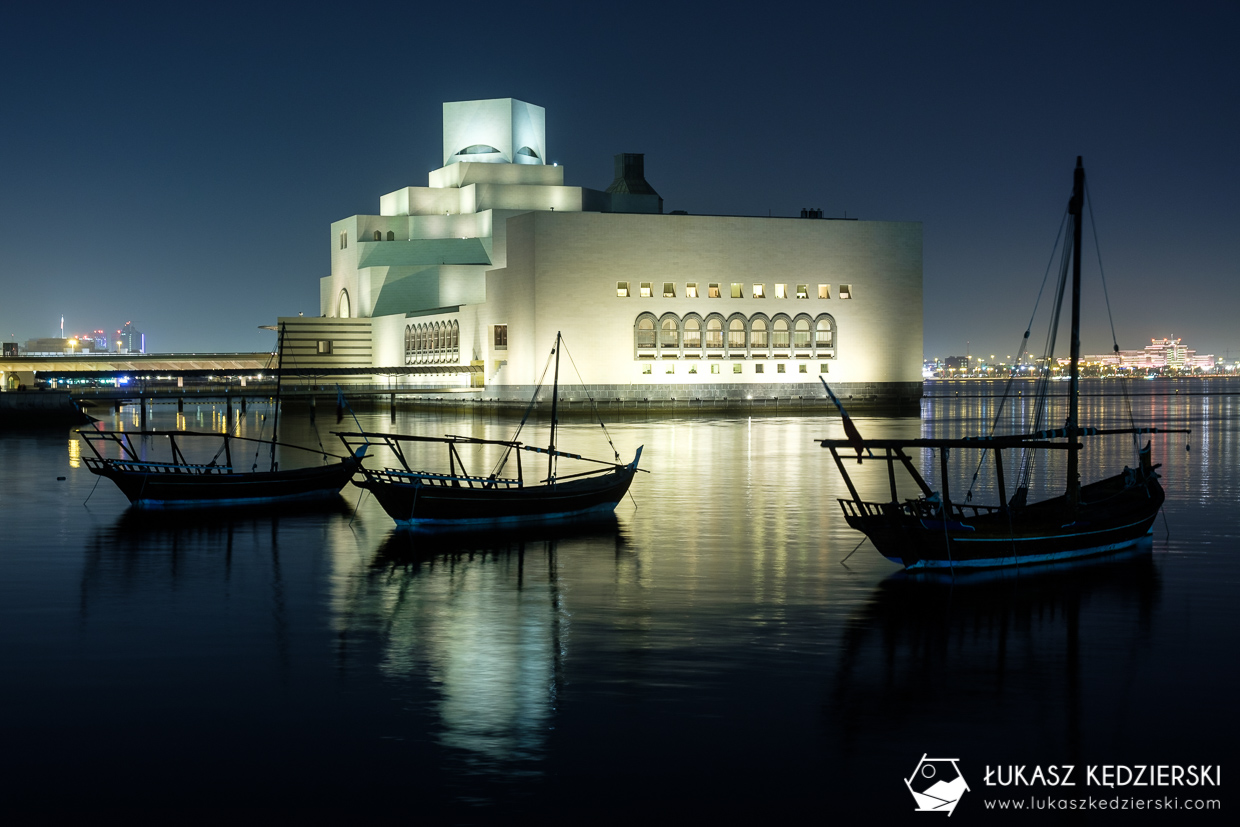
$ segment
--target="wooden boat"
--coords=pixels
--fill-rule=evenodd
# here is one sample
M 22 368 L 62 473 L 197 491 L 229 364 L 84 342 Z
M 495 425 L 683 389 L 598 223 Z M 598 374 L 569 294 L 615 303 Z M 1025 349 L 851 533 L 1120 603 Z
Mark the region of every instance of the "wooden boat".
M 77 432 L 95 456 L 83 456 L 83 461 L 94 474 L 113 480 L 134 506 L 141 508 L 191 508 L 252 505 L 335 497 L 360 466 L 365 453 L 365 445 L 344 458 L 277 441 L 280 401 L 279 367 L 271 440 L 259 440 L 216 433 L 180 431 L 106 431 L 83 428 Z M 308 451 L 320 455 L 321 465 L 281 470 L 276 457 L 276 447 Z M 191 443 L 199 445 L 209 442 L 219 446 L 209 461 L 190 461 L 185 450 Z M 233 464 L 240 456 L 238 443 L 256 446 L 251 471 L 240 470 Z M 155 451 L 153 442 L 167 440 L 166 461 L 152 461 L 146 451 Z M 268 468 L 258 471 L 258 454 L 265 449 L 269 454 Z M 190 450 L 192 456 L 211 454 L 207 452 Z M 278 352 L 283 350 L 283 328 Z
M 821 445 L 830 451 L 851 496 L 839 501 L 848 525 L 862 532 L 885 557 L 910 569 L 946 569 L 1012 566 L 1102 554 L 1131 546 L 1148 533 L 1165 497 L 1148 442 L 1136 451 L 1136 467 L 1082 486 L 1078 459 L 1084 437 L 1129 434 L 1137 447 L 1138 435 L 1150 433 L 1184 433 L 1188 431 L 1147 428 L 1096 429 L 1078 425 L 1081 235 L 1084 194 L 1084 169 L 1079 157 L 1068 212 L 1071 219 L 1071 252 L 1065 247 L 1058 294 L 1062 303 L 1069 259 L 1072 266 L 1072 305 L 1069 413 L 1065 427 L 1014 435 L 956 439 L 863 439 L 840 406 L 848 439 L 821 439 Z M 972 489 L 965 498 L 954 500 L 949 489 L 949 455 L 953 450 L 980 452 L 978 465 L 987 456 L 993 456 L 998 502 L 988 505 L 972 504 Z M 1027 503 L 1031 452 L 1067 452 L 1065 493 L 1039 502 Z M 862 499 L 839 453 L 852 448 L 858 462 L 885 461 L 891 499 L 880 503 Z M 939 453 L 941 491 L 934 491 L 914 465 L 908 452 L 928 450 Z M 1007 494 L 1002 452 L 1022 451 L 1021 476 L 1009 501 Z M 897 466 L 914 481 L 920 496 L 902 500 L 897 490 Z
M 550 441 L 547 447 L 528 445 L 516 440 L 491 440 L 452 435 L 438 437 L 387 434 L 371 432 L 335 433 L 350 451 L 362 450 L 369 444 L 388 448 L 396 458 L 401 467 L 378 469 L 361 466 L 362 479 L 353 483 L 371 492 L 389 515 L 401 526 L 441 529 L 446 527 L 467 528 L 571 520 L 612 513 L 627 491 L 637 470 L 642 450 L 639 446 L 632 461 L 626 464 L 617 461 L 595 460 L 556 449 L 559 355 L 563 341 L 558 333 L 553 354 L 556 366 L 552 398 Z M 457 447 L 465 445 L 503 447 L 501 458 L 494 472 L 484 476 L 468 474 Z M 447 446 L 448 473 L 415 470 L 406 452 L 417 443 L 439 443 Z M 528 452 L 548 456 L 547 477 L 533 484 L 526 483 L 521 455 Z M 563 476 L 556 473 L 561 457 L 603 466 Z M 504 476 L 504 468 L 515 455 L 516 476 Z M 534 407 L 532 399 L 516 435 Z

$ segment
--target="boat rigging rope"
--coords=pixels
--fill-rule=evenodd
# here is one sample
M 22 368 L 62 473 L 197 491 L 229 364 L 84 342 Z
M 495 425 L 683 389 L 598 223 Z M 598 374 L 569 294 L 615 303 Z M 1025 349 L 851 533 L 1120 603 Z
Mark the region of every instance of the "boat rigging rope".
M 538 393 L 542 387 L 556 351 L 553 347 L 547 359 L 542 373 L 520 422 L 510 442 L 501 455 L 491 474 L 491 478 L 496 478 L 506 464 L 524 426 L 538 398 Z
M 600 425 L 617 461 L 620 461 L 620 456 L 596 406 L 593 398 L 588 389 L 567 348 L 562 339 L 560 345 L 568 356 L 571 364 L 591 404 L 591 408 Z

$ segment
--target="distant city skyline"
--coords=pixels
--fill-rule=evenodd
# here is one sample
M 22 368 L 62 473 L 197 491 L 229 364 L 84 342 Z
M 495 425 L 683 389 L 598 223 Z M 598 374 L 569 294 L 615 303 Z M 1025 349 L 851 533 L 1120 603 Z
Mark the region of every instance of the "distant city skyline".
M 317 314 L 317 280 L 329 272 L 330 222 L 372 209 L 373 194 L 421 184 L 439 164 L 441 102 L 511 95 L 546 107 L 553 119 L 548 159 L 565 167 L 567 184 L 605 188 L 615 152 L 645 152 L 647 178 L 665 199 L 667 212 L 796 216 L 809 207 L 827 215 L 923 223 L 925 357 L 960 352 L 966 339 L 986 354 L 1015 351 L 1028 321 L 1068 197 L 1076 155 L 1083 155 L 1120 347 L 1139 347 L 1149 335 L 1183 335 L 1202 353 L 1240 353 L 1233 308 L 1240 304 L 1239 162 L 1233 148 L 1240 105 L 1232 37 L 1240 18 L 1234 3 L 1134 7 L 1124 14 L 1068 2 L 1020 6 L 896 3 L 879 6 L 791 7 L 777 16 L 701 17 L 696 9 L 637 4 L 640 38 L 618 38 L 615 18 L 567 5 L 498 25 L 478 22 L 466 38 L 418 37 L 416 66 L 409 61 L 409 34 L 426 26 L 421 8 L 394 8 L 355 38 L 330 9 L 257 5 L 239 8 L 132 5 L 49 14 L 39 6 L 17 7 L 6 19 L 17 37 L 0 56 L 8 78 L 0 150 L 13 162 L 3 190 L 0 327 L 11 342 L 47 335 L 63 311 L 67 329 L 113 329 L 107 318 L 133 318 L 161 351 L 270 350 L 275 335 L 259 329 L 282 315 Z M 1093 269 L 1082 348 L 1107 353 L 1111 338 Z M 1089 230 L 1086 260 L 1097 260 Z

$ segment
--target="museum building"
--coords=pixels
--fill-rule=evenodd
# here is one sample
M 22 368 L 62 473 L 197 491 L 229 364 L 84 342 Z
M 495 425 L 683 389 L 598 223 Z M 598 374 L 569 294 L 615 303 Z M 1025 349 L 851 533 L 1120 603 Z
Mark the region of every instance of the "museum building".
M 320 317 L 286 317 L 285 366 L 330 370 L 369 368 L 403 386 L 474 389 L 486 399 L 525 400 L 543 373 L 557 330 L 563 333 L 567 351 L 592 395 L 608 399 L 698 399 L 821 396 L 820 374 L 844 394 L 880 400 L 920 398 L 922 358 L 922 244 L 920 223 L 823 219 L 819 210 L 802 210 L 802 218 L 665 214 L 662 199 L 645 179 L 643 154 L 615 155 L 615 179 L 604 191 L 564 184 L 564 167 L 548 163 L 544 108 L 512 99 L 443 103 L 443 166 L 429 173 L 428 187 L 407 187 L 380 197 L 378 215 L 355 215 L 331 224 L 331 272 L 320 281 Z

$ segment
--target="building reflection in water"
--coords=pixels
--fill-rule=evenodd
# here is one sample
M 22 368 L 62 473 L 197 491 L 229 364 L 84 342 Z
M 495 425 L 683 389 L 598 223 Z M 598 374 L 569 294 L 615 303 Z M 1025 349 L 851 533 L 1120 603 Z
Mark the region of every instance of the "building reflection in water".
M 334 575 L 333 616 L 341 646 L 340 658 L 348 660 L 374 644 L 379 671 L 414 696 L 410 701 L 428 708 L 440 721 L 436 739 L 476 772 L 503 771 L 509 778 L 539 772 L 548 733 L 553 727 L 558 693 L 563 681 L 563 660 L 568 656 L 571 625 L 557 568 L 558 545 L 585 539 L 612 545 L 620 541 L 615 517 L 583 527 L 464 535 L 423 535 L 397 529 L 382 543 L 364 573 L 356 549 L 342 547 L 333 556 L 338 566 Z

